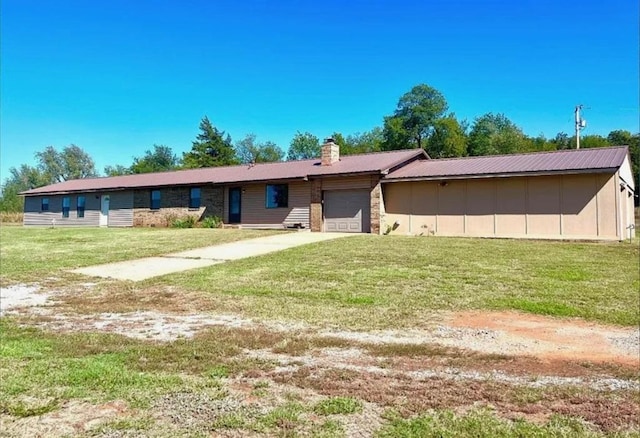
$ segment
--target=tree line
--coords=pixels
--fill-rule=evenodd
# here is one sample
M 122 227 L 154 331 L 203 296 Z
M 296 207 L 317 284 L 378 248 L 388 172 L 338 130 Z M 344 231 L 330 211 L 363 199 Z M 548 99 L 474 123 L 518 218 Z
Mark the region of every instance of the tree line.
M 472 123 L 459 119 L 450 111 L 445 98 L 438 90 L 425 84 L 418 84 L 400 98 L 394 112 L 383 119 L 382 125 L 365 132 L 345 135 L 335 131 L 332 136 L 344 155 L 417 148 L 423 148 L 431 158 L 445 158 L 573 149 L 577 146 L 575 138 L 562 132 L 549 140 L 542 135 L 535 137 L 527 136 L 516 124 L 500 113 L 488 113 L 475 118 Z M 230 135 L 220 130 L 206 116 L 200 121 L 199 130 L 190 150 L 179 156 L 167 145 L 155 145 L 139 157 L 134 157 L 130 165 L 109 165 L 104 168 L 104 175 L 113 176 L 230 165 L 312 159 L 320 157 L 321 141 L 313 133 L 297 131 L 290 143 L 287 152 L 272 141 L 258 141 L 256 134 L 249 134 L 234 143 Z M 36 164 L 10 168 L 9 175 L 4 181 L 0 198 L 0 211 L 23 211 L 23 199 L 17 194 L 26 190 L 67 180 L 100 176 L 90 155 L 77 145 L 70 145 L 59 151 L 50 146 L 35 154 Z M 630 148 L 633 172 L 638 177 L 640 153 L 640 134 L 622 130 L 613 130 L 606 137 L 594 134 L 581 136 L 581 148 L 588 148 L 627 144 Z

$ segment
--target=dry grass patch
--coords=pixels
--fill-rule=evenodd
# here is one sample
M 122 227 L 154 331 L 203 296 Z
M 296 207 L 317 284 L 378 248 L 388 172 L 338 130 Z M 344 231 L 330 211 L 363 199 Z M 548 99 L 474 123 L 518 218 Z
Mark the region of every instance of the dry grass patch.
M 405 418 L 431 410 L 451 409 L 455 410 L 487 405 L 506 418 L 529 418 L 534 421 L 557 414 L 581 418 L 595 425 L 602 431 L 612 431 L 637 427 L 637 420 L 640 416 L 640 407 L 637 402 L 637 391 L 600 392 L 576 387 L 560 387 L 532 388 L 505 384 L 497 382 L 442 379 L 436 378 L 421 380 L 399 377 L 392 377 L 364 372 L 356 373 L 344 370 L 322 370 L 308 367 L 274 377 L 276 381 L 314 390 L 323 395 L 334 397 L 355 397 L 384 407 L 393 409 Z

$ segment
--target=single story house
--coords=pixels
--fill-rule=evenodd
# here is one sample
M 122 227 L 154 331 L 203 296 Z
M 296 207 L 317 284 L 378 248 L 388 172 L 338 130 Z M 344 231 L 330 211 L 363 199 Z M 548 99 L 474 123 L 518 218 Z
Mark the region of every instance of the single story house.
M 546 152 L 513 155 L 431 160 L 422 149 L 385 152 L 340 157 L 339 147 L 329 138 L 323 146 L 321 159 L 208 168 L 66 181 L 25 192 L 24 224 L 47 226 L 166 226 L 173 218 L 191 215 L 198 217 L 219 216 L 225 224 L 236 224 L 244 228 L 307 228 L 317 232 L 391 233 L 395 234 L 573 239 L 624 240 L 633 221 L 633 197 L 635 189 L 627 147 L 616 147 Z

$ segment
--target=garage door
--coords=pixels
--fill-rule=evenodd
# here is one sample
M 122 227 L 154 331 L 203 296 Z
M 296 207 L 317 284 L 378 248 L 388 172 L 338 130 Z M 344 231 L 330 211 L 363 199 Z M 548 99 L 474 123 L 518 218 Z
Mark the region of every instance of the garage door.
M 370 232 L 370 195 L 368 190 L 335 190 L 335 191 L 324 191 L 324 227 L 326 232 L 351 232 L 355 233 Z

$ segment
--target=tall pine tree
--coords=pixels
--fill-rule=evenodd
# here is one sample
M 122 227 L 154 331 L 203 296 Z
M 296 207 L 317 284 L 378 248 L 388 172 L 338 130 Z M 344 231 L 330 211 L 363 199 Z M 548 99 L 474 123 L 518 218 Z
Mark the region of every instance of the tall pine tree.
M 195 168 L 224 166 L 238 164 L 238 160 L 229 135 L 222 132 L 212 125 L 206 115 L 199 124 L 200 132 L 193 143 L 191 151 L 183 154 L 183 164 L 185 168 Z

